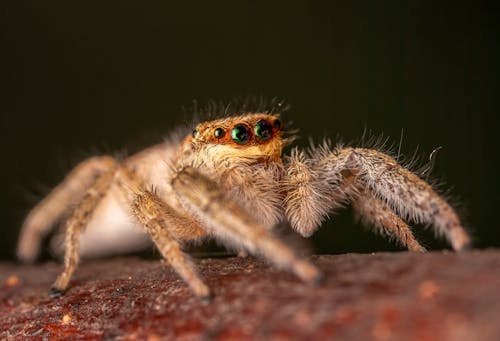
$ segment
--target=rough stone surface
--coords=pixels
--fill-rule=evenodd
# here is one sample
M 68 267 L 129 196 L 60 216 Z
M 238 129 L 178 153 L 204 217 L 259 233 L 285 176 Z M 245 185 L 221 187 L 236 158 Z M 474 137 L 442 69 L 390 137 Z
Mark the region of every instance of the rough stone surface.
M 271 267 L 255 258 L 231 258 L 203 259 L 197 261 L 201 273 L 214 292 L 215 298 L 209 303 L 198 300 L 172 270 L 159 262 L 132 258 L 121 258 L 83 263 L 77 271 L 69 291 L 61 298 L 49 299 L 46 292 L 62 267 L 53 263 L 31 266 L 21 266 L 10 263 L 0 263 L 0 340 L 35 339 L 65 340 L 122 339 L 128 340 L 201 339 L 230 340 L 261 339 L 287 340 L 292 339 L 415 340 L 500 340 L 500 252 L 493 250 L 462 253 L 433 253 L 423 254 L 401 253 L 357 254 L 314 256 L 312 261 L 325 273 L 325 281 L 317 286 L 304 284 L 294 276 Z

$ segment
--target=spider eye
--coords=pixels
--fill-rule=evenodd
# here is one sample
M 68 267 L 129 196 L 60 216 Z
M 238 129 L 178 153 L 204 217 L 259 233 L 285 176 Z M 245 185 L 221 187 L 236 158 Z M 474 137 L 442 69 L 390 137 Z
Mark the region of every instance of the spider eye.
M 241 145 L 248 143 L 251 137 L 251 132 L 249 128 L 245 125 L 243 124 L 239 124 L 235 126 L 234 127 L 231 132 L 231 136 L 234 142 Z
M 214 132 L 214 136 L 218 139 L 220 139 L 224 137 L 226 132 L 225 131 L 223 128 L 216 128 Z
M 282 126 L 282 124 L 281 120 L 277 119 L 275 120 L 274 120 L 273 124 L 275 129 L 280 130 L 281 130 Z
M 272 126 L 265 120 L 261 120 L 256 123 L 256 124 L 254 128 L 255 135 L 262 141 L 266 141 L 271 138 L 272 134 Z
M 192 131 L 192 137 L 195 138 L 196 138 L 197 132 L 196 128 L 195 130 Z

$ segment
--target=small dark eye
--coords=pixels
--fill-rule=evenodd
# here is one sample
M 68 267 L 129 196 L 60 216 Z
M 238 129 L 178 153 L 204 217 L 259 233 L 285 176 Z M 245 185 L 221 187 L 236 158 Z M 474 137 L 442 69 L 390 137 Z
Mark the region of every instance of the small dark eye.
M 251 132 L 249 128 L 246 125 L 242 124 L 238 124 L 232 129 L 231 134 L 232 139 L 238 144 L 242 145 L 247 143 L 250 141 L 251 137 Z
M 214 132 L 214 136 L 218 139 L 220 139 L 224 137 L 226 132 L 225 131 L 223 128 L 216 128 Z
M 280 130 L 281 130 L 282 126 L 282 124 L 281 120 L 277 119 L 275 120 L 274 120 L 273 124 L 275 129 Z
M 265 120 L 261 120 L 256 123 L 256 124 L 254 128 L 255 135 L 262 141 L 266 141 L 271 138 L 272 134 L 272 126 Z
M 192 131 L 192 137 L 195 138 L 196 138 L 197 132 L 196 128 L 195 130 Z

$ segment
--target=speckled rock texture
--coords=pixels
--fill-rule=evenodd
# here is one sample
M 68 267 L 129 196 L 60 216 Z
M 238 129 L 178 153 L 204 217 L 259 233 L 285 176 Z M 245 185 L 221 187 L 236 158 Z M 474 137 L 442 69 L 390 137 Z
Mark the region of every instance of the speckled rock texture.
M 0 340 L 168 340 L 172 339 L 185 340 L 324 340 L 500 340 L 500 251 L 485 250 L 462 253 L 435 252 L 426 254 L 398 253 L 357 254 L 313 256 L 312 261 L 325 273 L 325 281 L 317 286 L 303 283 L 293 275 L 274 268 L 255 258 L 221 258 L 196 260 L 200 273 L 213 290 L 215 298 L 209 303 L 198 300 L 172 270 L 160 262 L 133 258 L 120 258 L 81 263 L 68 292 L 61 298 L 49 299 L 46 292 L 62 267 L 54 263 L 26 266 L 10 263 L 0 263 Z

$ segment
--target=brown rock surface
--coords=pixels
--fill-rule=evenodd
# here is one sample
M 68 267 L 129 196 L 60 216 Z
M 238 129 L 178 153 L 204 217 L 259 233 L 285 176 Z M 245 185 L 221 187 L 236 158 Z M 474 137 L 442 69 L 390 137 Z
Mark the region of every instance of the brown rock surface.
M 319 339 L 386 340 L 500 340 L 500 252 L 492 250 L 461 253 L 433 253 L 423 254 L 401 253 L 355 254 L 314 256 L 313 261 L 325 273 L 325 282 L 317 286 L 304 284 L 291 274 L 277 270 L 254 258 L 229 258 L 205 259 L 197 261 L 201 273 L 214 292 L 215 298 L 209 304 L 199 301 L 173 271 L 159 262 L 132 258 L 122 258 L 82 263 L 68 292 L 59 299 L 48 299 L 47 290 L 62 267 L 53 263 L 31 266 L 21 266 L 10 263 L 0 263 L 0 339 L 48 339 L 53 340 L 76 339 L 138 339 L 142 340 L 191 339 L 241 340 L 246 339 Z

